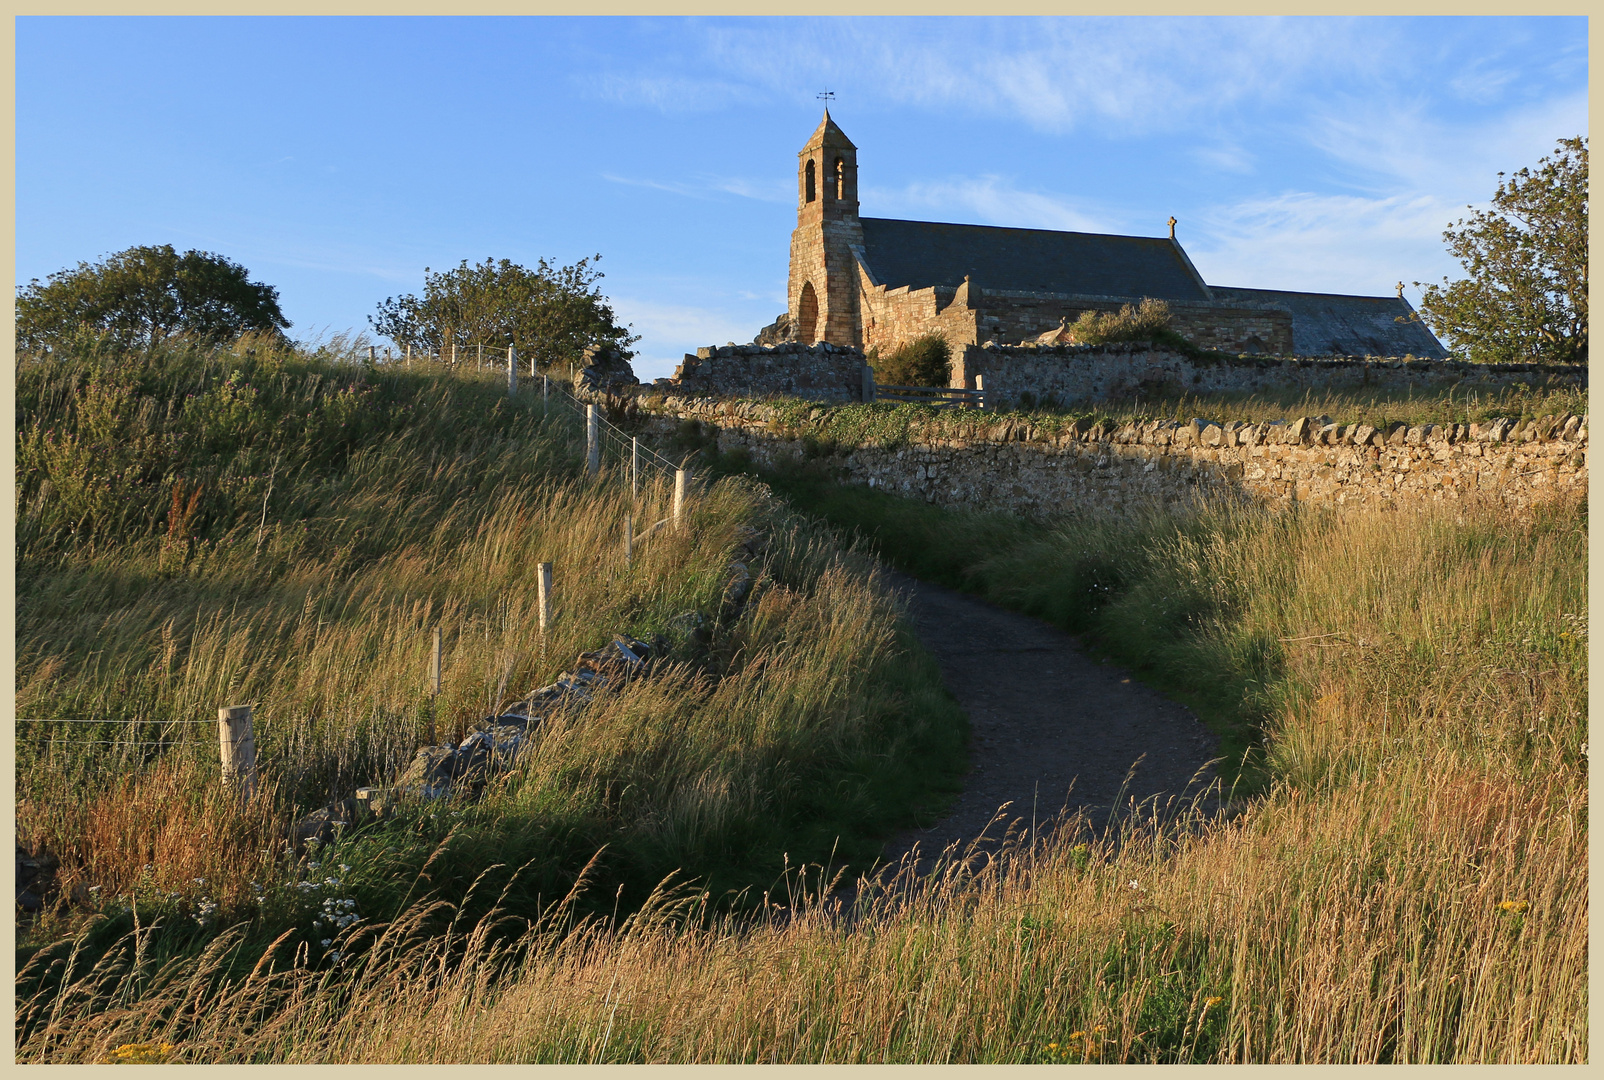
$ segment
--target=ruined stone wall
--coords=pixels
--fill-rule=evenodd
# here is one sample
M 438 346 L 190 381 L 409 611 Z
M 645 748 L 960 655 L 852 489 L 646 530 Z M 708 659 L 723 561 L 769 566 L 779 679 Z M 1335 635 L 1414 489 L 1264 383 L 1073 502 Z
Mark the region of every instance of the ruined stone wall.
M 1257 310 L 1176 302 L 1170 302 L 1171 328 L 1201 348 L 1236 353 L 1290 355 L 1293 350 L 1293 319 L 1289 312 L 1271 309 Z
M 974 286 L 888 289 L 874 284 L 859 267 L 859 278 L 864 348 L 878 347 L 883 354 L 921 336 L 939 332 L 947 339 L 955 355 L 968 345 L 991 341 L 1001 344 L 1027 342 L 1089 311 L 1118 312 L 1123 301 L 1067 297 L 1060 294 L 990 291 Z M 1200 347 L 1236 353 L 1290 354 L 1293 346 L 1292 316 L 1283 310 L 1262 309 L 1257 310 L 1175 301 L 1169 303 L 1173 328 Z
M 968 306 L 966 289 L 932 287 L 919 289 L 904 287 L 890 289 L 872 284 L 860 271 L 861 307 L 863 312 L 865 348 L 878 348 L 883 355 L 905 343 L 933 333 L 944 335 L 956 354 L 964 345 L 978 343 L 976 312 Z
M 1234 499 L 1276 507 L 1306 504 L 1370 510 L 1471 499 L 1489 500 L 1517 513 L 1558 495 L 1586 492 L 1586 420 L 1575 416 L 1544 417 L 1534 421 L 1412 427 L 1320 424 L 1318 418 L 1260 423 L 1192 421 L 1115 425 L 1084 420 L 1052 432 L 1015 420 L 937 418 L 894 444 L 830 448 L 829 438 L 809 421 L 787 428 L 774 404 L 671 397 L 642 403 L 640 415 L 648 427 L 668 431 L 691 419 L 715 429 L 721 451 L 742 450 L 761 466 L 810 459 L 838 471 L 845 481 L 953 507 L 1044 517 L 1063 512 L 1124 513 L 1155 506 L 1191 504 L 1201 498 Z
M 732 345 L 700 348 L 694 356 L 687 353 L 672 379 L 658 379 L 653 389 L 671 394 L 758 397 L 784 395 L 826 402 L 862 401 L 864 355 L 858 350 L 822 342 L 812 345 L 796 343 Z
M 1181 301 L 1169 301 L 1172 328 L 1202 348 L 1238 353 L 1292 353 L 1292 317 L 1284 311 L 1250 310 Z M 1117 313 L 1126 303 L 1118 300 L 1097 300 L 1042 293 L 987 291 L 980 300 L 978 341 L 993 341 L 999 344 L 1027 342 L 1059 326 L 1061 320 L 1073 322 L 1087 311 Z
M 1145 344 L 1128 343 L 1097 346 L 970 346 L 954 359 L 952 386 L 974 389 L 976 376 L 983 376 L 989 406 L 1004 408 L 1019 403 L 1027 393 L 1035 402 L 1065 405 L 1181 393 L 1206 394 L 1366 388 L 1380 392 L 1413 389 L 1431 393 L 1453 386 L 1465 389 L 1495 390 L 1516 384 L 1586 386 L 1586 365 L 1476 364 L 1461 361 L 1355 357 L 1299 358 L 1252 356 L 1194 358 Z

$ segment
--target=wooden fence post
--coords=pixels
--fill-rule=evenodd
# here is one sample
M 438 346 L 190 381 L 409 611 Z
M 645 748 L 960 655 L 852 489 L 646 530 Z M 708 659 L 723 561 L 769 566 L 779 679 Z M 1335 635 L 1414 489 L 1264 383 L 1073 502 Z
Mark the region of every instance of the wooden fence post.
M 675 483 L 672 507 L 672 524 L 676 530 L 682 528 L 684 516 L 684 507 L 689 476 L 689 470 L 685 468 L 678 468 L 675 474 Z
M 377 348 L 373 345 L 368 345 L 368 362 L 371 364 L 376 363 L 377 355 Z
M 631 444 L 631 456 L 630 473 L 632 498 L 638 496 L 638 437 L 632 437 Z
M 587 474 L 594 478 L 599 475 L 600 463 L 599 419 L 596 406 L 592 404 L 586 404 L 586 413 Z
M 517 391 L 517 372 L 515 350 L 514 346 L 509 345 L 507 351 L 507 367 L 508 393 L 509 397 L 515 396 Z
M 410 343 L 405 346 L 405 361 L 406 367 L 410 368 L 412 356 L 412 346 Z
M 250 705 L 219 708 L 218 713 L 220 749 L 223 779 L 225 783 L 238 783 L 245 797 L 249 798 L 255 791 L 257 773 L 252 716 L 253 710 Z
M 870 403 L 875 400 L 875 376 L 874 369 L 865 363 L 862 367 L 862 392 L 861 397 L 863 402 Z
M 543 648 L 551 620 L 552 574 L 552 564 L 548 562 L 538 563 L 537 595 L 539 630 Z
M 450 362 L 453 369 L 454 369 L 457 363 L 457 346 L 454 342 L 451 346 L 451 358 Z
M 479 343 L 477 346 L 477 367 L 482 369 L 484 365 L 483 343 Z

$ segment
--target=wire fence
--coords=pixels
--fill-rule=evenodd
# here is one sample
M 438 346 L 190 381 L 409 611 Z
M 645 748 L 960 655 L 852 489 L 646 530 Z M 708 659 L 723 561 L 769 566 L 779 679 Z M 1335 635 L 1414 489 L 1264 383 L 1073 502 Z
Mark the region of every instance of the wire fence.
M 559 410 L 578 418 L 583 425 L 588 471 L 598 478 L 604 466 L 618 479 L 620 469 L 635 495 L 655 477 L 674 482 L 676 495 L 675 514 L 679 514 L 679 501 L 686 491 L 689 475 L 685 460 L 678 462 L 606 418 L 602 406 L 581 400 L 565 381 L 545 374 L 522 384 L 509 377 L 509 394 L 539 394 L 544 411 Z M 16 718 L 14 730 L 30 747 L 50 754 L 56 747 L 188 748 L 217 746 L 215 739 L 199 737 L 189 729 L 200 726 L 213 727 L 220 722 L 208 719 L 137 717 L 56 716 Z M 172 731 L 174 738 L 78 738 L 67 733 L 81 731 L 84 736 L 102 733 L 83 729 L 90 726 L 119 728 L 132 734 L 144 734 L 136 729 L 167 731 L 176 727 L 185 731 Z M 627 527 L 633 542 L 644 542 L 650 530 L 637 534 L 633 514 Z M 517 361 L 512 350 L 504 350 L 509 368 Z M 478 350 L 463 350 L 464 357 L 476 360 Z M 667 519 L 651 527 L 669 524 Z M 436 359 L 419 355 L 418 360 Z

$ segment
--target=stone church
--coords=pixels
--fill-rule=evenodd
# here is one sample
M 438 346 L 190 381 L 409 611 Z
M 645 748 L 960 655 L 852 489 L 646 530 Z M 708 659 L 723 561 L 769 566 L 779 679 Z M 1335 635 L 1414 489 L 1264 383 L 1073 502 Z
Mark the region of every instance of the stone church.
M 960 356 L 964 345 L 1034 341 L 1088 310 L 1112 311 L 1150 297 L 1167 302 L 1175 329 L 1199 346 L 1236 353 L 1444 357 L 1448 355 L 1401 295 L 1376 297 L 1226 287 L 1206 284 L 1174 235 L 1145 237 L 871 218 L 859 216 L 857 149 L 827 112 L 798 156 L 798 222 L 791 239 L 787 318 L 759 334 L 760 343 L 781 337 L 886 351 L 923 334 L 941 333 Z

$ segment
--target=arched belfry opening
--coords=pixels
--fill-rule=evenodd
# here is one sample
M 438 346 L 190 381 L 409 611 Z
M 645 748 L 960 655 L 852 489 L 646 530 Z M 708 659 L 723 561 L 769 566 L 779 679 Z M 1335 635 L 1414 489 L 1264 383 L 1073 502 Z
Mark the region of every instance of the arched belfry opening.
M 797 324 L 799 340 L 805 344 L 813 344 L 817 339 L 818 299 L 811 281 L 804 284 L 799 299 Z
M 837 156 L 834 161 L 833 172 L 834 198 L 838 201 L 845 200 L 845 164 L 843 158 Z
M 806 162 L 805 173 L 805 202 L 810 203 L 814 202 L 816 198 L 816 177 L 815 162 L 811 159 Z

